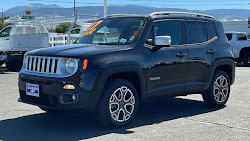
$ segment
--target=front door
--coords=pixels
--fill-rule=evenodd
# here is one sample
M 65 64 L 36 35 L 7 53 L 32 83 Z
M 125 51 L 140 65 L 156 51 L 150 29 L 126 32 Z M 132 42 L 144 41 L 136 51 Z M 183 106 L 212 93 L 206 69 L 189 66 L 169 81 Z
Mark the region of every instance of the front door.
M 6 48 L 10 48 L 10 39 L 9 35 L 11 28 L 12 27 L 8 27 L 4 28 L 1 32 L 0 30 L 0 51 L 6 51 Z
M 170 47 L 158 47 L 161 49 L 154 50 L 145 47 L 145 64 L 146 74 L 147 96 L 150 97 L 160 96 L 167 95 L 180 94 L 185 92 L 185 87 L 187 71 L 186 56 L 187 58 L 187 47 L 183 46 L 182 28 L 182 21 L 176 20 L 169 20 L 165 21 L 161 21 L 155 22 L 149 35 L 146 46 L 154 46 L 154 37 L 157 36 L 167 36 L 165 35 L 171 36 L 172 42 Z

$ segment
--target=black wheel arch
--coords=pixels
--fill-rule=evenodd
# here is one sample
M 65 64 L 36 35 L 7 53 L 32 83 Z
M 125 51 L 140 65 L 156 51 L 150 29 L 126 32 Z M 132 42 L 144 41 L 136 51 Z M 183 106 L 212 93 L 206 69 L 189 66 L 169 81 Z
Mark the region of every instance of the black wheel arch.
M 230 79 L 230 84 L 232 85 L 234 83 L 235 77 L 235 60 L 232 58 L 227 58 L 223 59 L 220 59 L 215 61 L 211 64 L 210 69 L 209 79 L 207 85 L 205 86 L 205 90 L 208 89 L 211 82 L 214 74 L 216 70 L 220 70 L 226 72 Z
M 141 67 L 134 65 L 127 65 L 123 66 L 116 66 L 108 68 L 99 72 L 97 78 L 96 83 L 95 81 L 94 88 L 95 88 L 103 90 L 110 79 L 123 79 L 127 80 L 133 84 L 136 88 L 138 92 L 139 98 L 140 99 L 144 97 L 144 95 L 146 88 L 144 74 L 142 69 L 141 68 Z M 137 79 L 135 81 L 131 80 L 133 79 Z M 138 83 L 140 84 L 137 84 Z

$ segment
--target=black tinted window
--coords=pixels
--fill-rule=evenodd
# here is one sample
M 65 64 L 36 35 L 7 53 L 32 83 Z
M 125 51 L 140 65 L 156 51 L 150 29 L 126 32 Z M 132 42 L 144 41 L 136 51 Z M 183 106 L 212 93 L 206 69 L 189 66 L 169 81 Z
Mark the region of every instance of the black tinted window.
M 237 35 L 237 40 L 242 41 L 243 40 L 247 40 L 247 38 L 246 34 L 240 33 L 238 34 Z
M 9 27 L 5 29 L 0 33 L 0 37 L 8 37 L 11 29 L 11 27 Z
M 207 41 L 207 33 L 206 26 L 205 22 L 193 21 L 188 21 L 187 24 L 189 40 L 189 44 L 198 43 L 202 43 Z
M 209 40 L 215 37 L 216 35 L 217 37 L 216 27 L 215 29 L 215 24 L 211 22 L 207 22 L 207 26 L 208 36 L 208 40 Z
M 167 36 L 167 35 L 171 36 L 171 41 L 172 39 L 171 45 L 181 45 L 182 43 L 182 28 L 181 21 L 160 21 L 155 23 L 155 36 Z
M 232 34 L 227 33 L 226 35 L 228 40 L 228 41 L 232 40 Z

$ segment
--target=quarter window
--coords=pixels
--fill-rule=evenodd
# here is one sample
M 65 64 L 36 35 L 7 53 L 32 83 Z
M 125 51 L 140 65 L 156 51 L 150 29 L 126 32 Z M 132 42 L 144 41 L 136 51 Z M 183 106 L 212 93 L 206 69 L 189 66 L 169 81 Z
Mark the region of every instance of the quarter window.
M 195 21 L 187 21 L 188 34 L 189 44 L 200 43 L 206 42 L 207 40 L 207 33 L 206 26 L 205 22 Z
M 207 22 L 207 25 L 208 37 L 209 40 L 215 37 L 216 35 L 217 37 L 216 27 L 215 29 L 215 24 L 211 22 Z
M 171 45 L 181 45 L 182 43 L 182 25 L 181 21 L 158 21 L 160 22 L 156 22 L 155 25 L 154 32 L 155 30 L 155 36 L 171 36 L 171 41 L 172 39 Z

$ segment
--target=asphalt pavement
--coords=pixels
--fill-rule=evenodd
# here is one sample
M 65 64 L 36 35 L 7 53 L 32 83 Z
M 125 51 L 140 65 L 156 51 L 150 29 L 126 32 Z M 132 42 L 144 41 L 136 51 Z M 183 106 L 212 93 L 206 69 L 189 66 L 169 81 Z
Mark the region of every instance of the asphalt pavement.
M 250 67 L 244 67 L 240 64 L 236 69 L 236 79 L 234 84 L 231 88 L 230 98 L 225 107 L 221 108 L 209 108 L 202 100 L 201 95 L 197 94 L 187 96 L 168 99 L 161 99 L 148 101 L 141 104 L 140 108 L 135 118 L 128 127 L 117 129 L 108 129 L 101 126 L 96 120 L 94 113 L 77 112 L 73 112 L 50 114 L 44 112 L 37 107 L 17 102 L 19 96 L 17 83 L 18 81 L 18 73 L 9 72 L 4 66 L 0 67 L 0 140 L 9 141 L 74 141 L 83 140 L 118 141 L 142 140 L 155 141 L 180 141 L 184 140 L 211 141 L 250 141 Z

